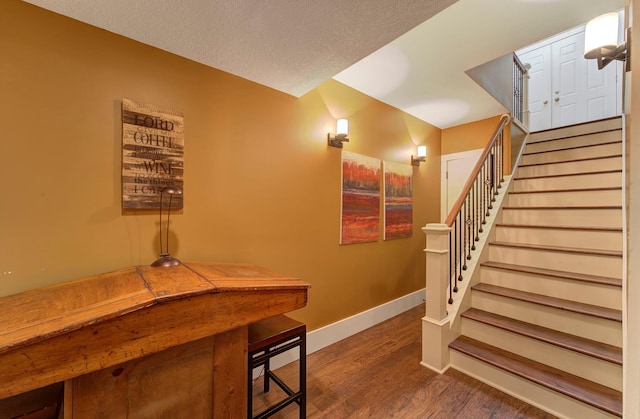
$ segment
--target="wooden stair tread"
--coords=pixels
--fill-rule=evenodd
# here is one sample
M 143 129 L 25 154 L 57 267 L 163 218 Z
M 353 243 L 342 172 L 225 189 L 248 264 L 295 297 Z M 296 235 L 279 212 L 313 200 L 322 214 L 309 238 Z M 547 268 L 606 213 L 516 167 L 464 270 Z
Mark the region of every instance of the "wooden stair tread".
M 524 191 L 512 191 L 508 193 L 513 195 L 524 194 L 552 193 L 580 192 L 584 192 L 607 191 L 611 191 L 622 190 L 622 188 L 618 186 L 619 187 L 599 187 L 593 188 L 589 187 L 585 188 L 580 188 L 558 189 L 536 190 Z
M 450 348 L 545 387 L 622 418 L 622 393 L 602 385 L 562 371 L 518 355 L 464 336 L 461 336 L 449 344 Z
M 490 268 L 526 273 L 543 276 L 552 277 L 599 284 L 618 287 L 622 287 L 622 281 L 621 279 L 598 276 L 593 275 L 554 270 L 534 267 L 510 264 L 492 261 L 488 261 L 480 264 L 480 266 Z
M 536 134 L 549 132 L 554 131 L 560 131 L 581 126 L 588 126 L 593 124 L 597 124 L 602 122 L 611 121 L 622 118 L 618 114 L 617 116 L 613 116 L 602 118 L 596 120 L 590 121 L 585 121 L 559 127 L 548 128 L 532 132 L 532 134 Z M 594 132 L 609 131 L 616 130 L 620 130 L 622 127 L 616 127 L 614 128 L 601 129 L 600 131 L 592 131 Z M 579 136 L 584 134 L 575 134 Z
M 613 170 L 590 171 L 586 172 L 579 172 L 564 174 L 535 175 L 533 176 L 522 176 L 514 177 L 513 180 L 521 180 L 538 179 L 545 178 L 566 177 L 573 176 L 592 175 L 603 174 L 618 173 L 622 174 L 622 169 L 615 169 Z
M 622 349 L 618 347 L 584 338 L 537 325 L 480 310 L 472 307 L 463 313 L 462 317 L 469 319 L 550 344 L 612 363 L 618 365 L 622 365 Z
M 612 140 L 594 144 L 587 144 L 560 148 L 551 150 L 547 150 L 531 152 L 523 152 L 521 156 L 532 155 L 536 155 L 564 151 L 574 150 L 593 147 L 613 144 L 622 143 L 622 140 Z M 530 143 L 533 144 L 535 143 Z
M 614 227 L 597 227 L 589 226 L 591 227 L 583 226 L 563 226 L 541 225 L 524 224 L 502 223 L 496 223 L 496 227 L 515 228 L 544 229 L 557 230 L 587 231 L 592 231 L 596 232 L 600 231 L 607 232 L 623 232 L 622 228 Z
M 559 137 L 552 138 L 541 140 L 528 142 L 527 144 L 538 144 L 568 139 L 576 138 L 593 135 L 621 131 L 621 128 L 613 128 L 609 129 L 584 133 L 582 134 L 578 134 Z M 532 133 L 532 135 L 534 134 L 536 133 Z M 541 132 L 543 131 L 538 131 Z
M 558 252 L 565 253 L 584 254 L 615 257 L 622 257 L 622 251 L 612 250 L 591 249 L 579 248 L 575 248 L 556 246 L 540 245 L 536 244 L 518 243 L 494 241 L 489 243 L 489 245 L 526 249 Z
M 622 154 L 613 154 L 609 155 L 605 155 L 594 157 L 579 158 L 573 159 L 568 159 L 550 162 L 543 162 L 523 164 L 519 164 L 518 167 L 528 167 L 548 165 L 567 163 L 572 163 L 585 161 L 600 160 L 612 158 L 622 158 Z
M 588 304 L 528 292 L 516 290 L 484 283 L 480 283 L 473 286 L 472 290 L 496 295 L 521 301 L 553 308 L 591 316 L 611 321 L 622 322 L 622 311 Z

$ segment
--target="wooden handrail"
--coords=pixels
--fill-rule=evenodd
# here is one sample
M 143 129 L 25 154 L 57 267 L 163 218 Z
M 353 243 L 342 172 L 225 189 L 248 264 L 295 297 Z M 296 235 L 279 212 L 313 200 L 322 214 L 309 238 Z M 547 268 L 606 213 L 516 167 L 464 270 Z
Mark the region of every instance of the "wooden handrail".
M 505 126 L 511 119 L 508 114 L 503 114 L 500 119 L 500 122 L 493 135 L 491 140 L 485 148 L 483 152 L 466 182 L 459 197 L 446 218 L 445 223 L 447 226 L 452 227 L 455 220 L 472 187 L 492 148 L 499 137 Z
M 523 74 L 527 72 L 527 68 L 525 66 L 516 54 L 514 52 L 513 56 L 514 62 L 520 71 Z

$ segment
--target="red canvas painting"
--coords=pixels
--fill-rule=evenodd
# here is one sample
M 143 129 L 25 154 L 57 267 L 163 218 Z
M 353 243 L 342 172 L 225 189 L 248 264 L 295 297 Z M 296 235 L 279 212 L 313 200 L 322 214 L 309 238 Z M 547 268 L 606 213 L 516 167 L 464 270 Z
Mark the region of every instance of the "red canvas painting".
M 348 244 L 378 241 L 380 236 L 379 228 L 380 222 L 381 173 L 380 160 L 344 151 L 342 155 L 342 194 L 341 231 L 340 244 Z
M 384 162 L 384 240 L 407 238 L 412 236 L 413 227 L 412 220 L 412 166 L 388 162 Z

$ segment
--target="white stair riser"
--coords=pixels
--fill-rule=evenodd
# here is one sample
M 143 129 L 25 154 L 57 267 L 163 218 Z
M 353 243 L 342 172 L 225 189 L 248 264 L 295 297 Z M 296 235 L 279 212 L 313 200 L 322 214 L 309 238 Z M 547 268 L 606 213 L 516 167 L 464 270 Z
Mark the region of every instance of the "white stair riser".
M 555 151 L 537 154 L 523 154 L 521 158 L 521 164 L 546 163 L 551 162 L 555 162 L 580 158 L 589 158 L 609 155 L 620 154 L 622 150 L 622 144 L 618 141 L 617 143 L 605 144 L 595 146 L 585 147 L 574 149 Z
M 525 153 L 529 153 L 545 151 L 552 151 L 560 149 L 598 144 L 622 140 L 622 135 L 621 131 L 615 131 L 613 132 L 604 132 L 586 135 L 570 137 L 566 137 L 554 140 L 538 142 L 528 143 L 525 149 Z
M 581 254 L 521 248 L 515 248 L 500 246 L 490 245 L 489 252 L 489 260 L 493 261 L 525 266 L 531 266 L 540 268 L 572 272 L 617 278 L 621 278 L 622 272 L 622 257 L 616 257 L 586 254 Z
M 503 391 L 528 403 L 538 407 L 556 416 L 567 418 L 612 419 L 616 417 L 593 407 L 527 380 L 456 351 L 452 349 L 450 362 L 453 368 Z
M 508 205 L 511 206 L 580 206 L 601 205 L 622 206 L 622 189 L 616 189 L 614 190 L 567 191 L 565 192 L 547 192 L 525 193 L 512 193 L 508 195 Z
M 622 172 L 611 172 L 609 173 L 600 173 L 565 176 L 521 179 L 516 177 L 513 182 L 513 191 L 539 191 L 565 189 L 588 188 L 613 187 L 622 187 Z
M 622 251 L 623 239 L 622 231 L 602 231 L 547 229 L 543 228 L 528 228 L 496 226 L 496 241 L 512 243 L 522 243 L 543 245 L 565 247 L 591 249 L 613 250 Z
M 620 347 L 622 346 L 622 329 L 620 323 L 613 321 L 553 308 L 512 299 L 477 291 L 472 291 L 472 306 L 478 309 L 556 330 L 578 336 Z
M 593 123 L 582 125 L 571 126 L 542 132 L 533 133 L 528 143 L 533 143 L 539 141 L 544 141 L 550 139 L 560 138 L 588 134 L 595 132 L 615 130 L 620 130 L 622 127 L 622 123 L 620 118 L 615 119 L 600 121 Z
M 517 177 L 543 176 L 579 173 L 598 171 L 618 170 L 622 169 L 622 157 L 611 157 L 599 159 L 547 164 L 519 167 L 517 170 Z
M 466 336 L 544 364 L 552 367 L 620 391 L 622 390 L 622 366 L 550 344 L 469 319 L 462 318 L 462 334 Z
M 502 212 L 502 223 L 509 224 L 535 225 L 577 227 L 601 227 L 622 228 L 622 209 L 512 209 L 504 208 Z
M 620 287 L 595 283 L 585 282 L 562 278 L 552 277 L 486 267 L 481 267 L 481 282 L 492 285 L 564 299 L 570 299 L 574 301 L 618 310 L 622 310 L 622 292 Z

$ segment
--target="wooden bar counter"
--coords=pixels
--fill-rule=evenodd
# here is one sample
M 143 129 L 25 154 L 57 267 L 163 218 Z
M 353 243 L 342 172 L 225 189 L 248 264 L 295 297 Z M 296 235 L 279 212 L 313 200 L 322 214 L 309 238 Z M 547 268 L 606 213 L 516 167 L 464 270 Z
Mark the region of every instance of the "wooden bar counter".
M 307 301 L 308 283 L 251 265 L 239 264 L 190 262 L 174 267 L 134 267 L 0 298 L 0 419 L 3 405 L 10 406 L 25 393 L 59 383 L 64 386 L 63 418 L 246 418 L 247 326 L 255 321 L 304 307 Z

